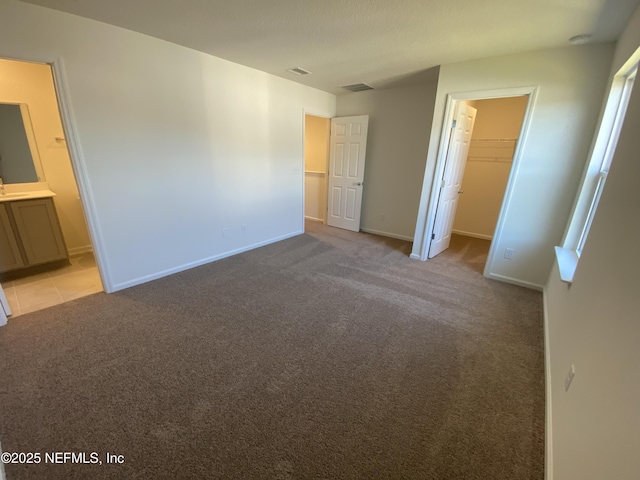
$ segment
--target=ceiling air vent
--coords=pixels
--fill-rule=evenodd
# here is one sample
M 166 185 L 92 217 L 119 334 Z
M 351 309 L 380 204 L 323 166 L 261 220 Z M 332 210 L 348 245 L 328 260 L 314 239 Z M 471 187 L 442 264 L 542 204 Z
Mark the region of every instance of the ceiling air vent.
M 369 85 L 364 83 L 360 83 L 356 84 L 348 85 L 340 87 L 346 89 L 352 92 L 357 92 L 361 91 L 370 90 L 374 88 Z
M 310 74 L 312 73 L 300 67 L 296 67 L 288 70 L 287 71 L 295 74 L 301 76 Z

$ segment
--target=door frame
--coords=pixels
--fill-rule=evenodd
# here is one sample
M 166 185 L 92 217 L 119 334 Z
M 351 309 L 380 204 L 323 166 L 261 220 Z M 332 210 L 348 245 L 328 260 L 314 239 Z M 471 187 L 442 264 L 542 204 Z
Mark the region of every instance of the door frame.
M 420 255 L 412 254 L 411 257 L 423 261 L 428 261 L 428 254 L 431 242 L 431 234 L 434 227 L 440 183 L 435 180 L 441 178 L 444 172 L 448 144 L 451 137 L 451 131 L 449 127 L 457 102 L 463 101 L 482 100 L 523 96 L 528 96 L 527 104 L 514 154 L 512 165 L 500 210 L 483 275 L 491 278 L 491 266 L 497 254 L 495 250 L 500 241 L 503 231 L 506 216 L 514 191 L 514 185 L 518 175 L 522 156 L 532 122 L 532 117 L 538 90 L 538 86 L 525 86 L 487 90 L 452 93 L 446 95 L 444 117 L 442 123 L 441 134 L 429 200 L 429 205 L 426 212 L 426 219 L 424 232 L 422 238 L 414 239 L 420 243 Z
M 305 198 L 306 190 L 305 184 L 306 176 L 305 168 L 306 162 L 305 154 L 306 142 L 306 126 L 305 117 L 308 115 L 330 120 L 336 117 L 335 113 L 322 112 L 311 109 L 303 108 L 302 115 L 302 231 L 305 232 L 305 214 L 306 202 Z M 325 204 L 328 205 L 328 180 L 329 160 L 330 152 L 328 147 L 327 150 L 327 156 L 325 160 Z M 325 218 L 322 224 L 327 225 L 327 213 L 325 210 Z M 330 127 L 329 130 L 329 134 L 326 141 L 329 142 L 330 136 Z
M 96 210 L 94 198 L 87 173 L 86 164 L 77 133 L 75 118 L 71 106 L 68 83 L 63 58 L 46 56 L 30 53 L 23 55 L 16 55 L 6 51 L 0 50 L 0 58 L 17 61 L 46 64 L 51 67 L 55 93 L 68 152 L 88 230 L 96 262 L 104 291 L 110 293 L 114 292 L 112 277 Z

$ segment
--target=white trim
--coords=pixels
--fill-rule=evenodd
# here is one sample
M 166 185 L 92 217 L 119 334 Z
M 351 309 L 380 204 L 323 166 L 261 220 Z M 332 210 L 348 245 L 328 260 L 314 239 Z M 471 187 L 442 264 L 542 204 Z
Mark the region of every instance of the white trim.
M 324 219 L 308 216 L 305 215 L 305 220 L 308 220 L 323 223 L 324 225 L 325 221 Z
M 303 108 L 303 121 L 304 119 L 304 115 L 308 115 L 329 119 L 335 118 L 335 114 L 327 113 L 327 111 L 320 111 L 311 109 L 307 109 L 307 107 Z
M 413 243 L 414 237 L 406 236 L 392 233 L 383 231 L 366 228 L 361 228 L 360 231 L 367 233 L 396 239 L 403 240 Z
M 554 248 L 561 281 L 570 284 L 572 283 L 579 260 L 579 256 L 576 250 L 556 246 Z
M 539 291 L 543 291 L 544 287 L 541 285 L 531 282 L 524 281 L 510 277 L 493 273 L 488 273 L 490 274 L 485 274 L 485 277 L 495 280 L 501 281 L 503 282 L 512 284 Z
M 184 271 L 238 254 L 290 238 L 303 234 L 304 230 L 299 230 L 292 233 L 277 237 L 233 250 L 225 252 L 199 260 L 141 277 L 121 283 L 114 284 L 112 292 L 114 292 L 128 288 Z
M 476 233 L 457 230 L 452 230 L 452 233 L 460 235 L 469 237 L 482 239 L 491 241 L 493 237 L 490 235 L 480 234 Z
M 88 252 L 92 252 L 93 250 L 92 246 L 90 245 L 91 244 L 83 246 L 70 248 L 68 250 L 69 256 L 75 256 L 83 254 Z
M 552 386 L 550 342 L 547 291 L 546 286 L 543 290 L 543 324 L 544 334 L 545 356 L 545 470 L 545 480 L 553 480 L 553 446 L 552 413 Z
M 59 57 L 47 63 L 51 65 L 58 104 L 68 151 L 73 169 L 86 222 L 91 241 L 96 262 L 103 286 L 104 291 L 108 293 L 115 291 L 109 266 L 108 258 L 104 244 L 97 212 L 95 206 L 90 182 L 86 171 L 86 167 L 82 150 L 75 128 L 76 124 L 68 90 L 68 83 L 66 79 L 63 57 Z

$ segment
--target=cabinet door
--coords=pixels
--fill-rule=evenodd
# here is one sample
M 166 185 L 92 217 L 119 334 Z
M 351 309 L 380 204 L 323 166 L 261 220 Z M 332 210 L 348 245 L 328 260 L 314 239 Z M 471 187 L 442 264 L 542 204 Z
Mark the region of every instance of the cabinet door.
M 24 263 L 19 249 L 17 240 L 14 234 L 13 230 L 6 208 L 5 204 L 0 204 L 0 273 L 6 272 L 12 270 L 23 267 Z
M 66 247 L 53 202 L 51 198 L 24 200 L 11 203 L 11 208 L 22 244 L 29 265 L 35 265 L 68 258 Z

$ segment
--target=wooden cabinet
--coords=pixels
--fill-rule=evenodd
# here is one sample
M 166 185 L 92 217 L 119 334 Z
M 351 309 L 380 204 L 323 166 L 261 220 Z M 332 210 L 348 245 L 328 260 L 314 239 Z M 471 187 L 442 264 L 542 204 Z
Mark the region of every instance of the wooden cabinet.
M 0 272 L 8 271 L 24 267 L 25 265 L 23 261 L 16 237 L 14 233 L 7 209 L 8 204 L 0 204 Z
M 4 202 L 0 205 L 0 247 L 2 252 L 0 256 L 0 273 L 8 272 L 27 267 L 35 266 L 68 259 L 68 254 L 52 198 L 39 198 L 34 199 Z

